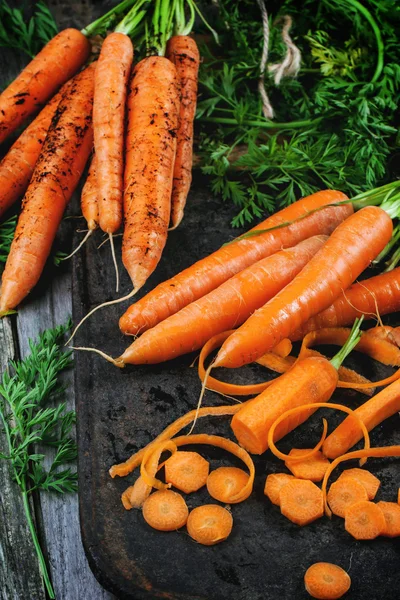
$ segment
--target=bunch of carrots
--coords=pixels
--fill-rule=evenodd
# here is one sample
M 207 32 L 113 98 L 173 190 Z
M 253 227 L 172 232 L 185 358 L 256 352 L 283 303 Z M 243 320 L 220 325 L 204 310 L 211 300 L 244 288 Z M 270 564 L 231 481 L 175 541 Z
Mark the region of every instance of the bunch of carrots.
M 124 225 L 122 260 L 132 280 L 133 294 L 141 287 L 156 267 L 166 242 L 168 227 L 176 228 L 181 221 L 191 181 L 193 130 L 197 91 L 197 76 L 200 57 L 195 41 L 187 35 L 193 25 L 195 8 L 192 0 L 173 2 L 166 0 L 125 0 L 108 13 L 81 31 L 66 29 L 52 39 L 0 96 L 0 143 L 43 107 L 6 154 L 0 164 L 0 217 L 23 195 L 22 208 L 2 278 L 0 315 L 5 316 L 16 308 L 38 281 L 49 253 L 64 211 L 91 156 L 91 163 L 81 200 L 82 213 L 87 222 L 88 236 L 98 227 L 109 236 L 118 280 L 118 272 L 112 237 Z M 108 32 L 120 16 L 124 17 L 104 40 L 98 58 L 85 67 L 91 51 L 90 37 L 101 31 Z M 147 55 L 133 67 L 134 50 L 131 37 L 139 36 L 144 30 Z M 189 21 L 185 21 L 185 5 L 191 9 Z

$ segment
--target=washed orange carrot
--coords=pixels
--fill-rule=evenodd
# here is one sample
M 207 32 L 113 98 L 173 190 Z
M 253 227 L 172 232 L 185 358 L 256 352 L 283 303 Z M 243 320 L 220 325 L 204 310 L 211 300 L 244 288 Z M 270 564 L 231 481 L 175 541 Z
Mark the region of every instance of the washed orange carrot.
M 159 443 L 170 439 L 182 430 L 186 426 L 192 423 L 195 419 L 207 416 L 219 416 L 232 415 L 240 409 L 241 404 L 222 406 L 212 407 L 202 407 L 199 411 L 195 410 L 190 411 L 172 423 L 151 442 L 144 448 L 140 450 L 133 455 L 125 462 L 112 466 L 109 471 L 111 477 L 119 476 L 122 477 L 127 475 L 140 465 L 146 451 L 150 447 L 154 447 Z
M 232 514 L 227 509 L 215 504 L 207 504 L 195 508 L 191 511 L 187 520 L 187 529 L 190 536 L 198 543 L 209 546 L 219 543 L 227 539 L 231 532 L 233 524 Z
M 286 473 L 274 473 L 267 476 L 264 488 L 264 493 L 270 500 L 274 505 L 280 506 L 280 492 L 283 486 L 287 483 L 294 478 L 294 476 Z
M 367 492 L 368 500 L 373 500 L 380 486 L 380 482 L 378 478 L 373 475 L 370 471 L 364 469 L 356 468 L 350 468 L 352 469 L 347 469 L 342 472 L 337 481 L 344 479 L 351 478 L 362 484 Z
M 384 515 L 379 505 L 367 500 L 362 500 L 350 506 L 345 513 L 345 530 L 357 540 L 371 540 L 383 534 L 386 528 L 386 523 Z
M 188 193 L 190 188 L 192 177 L 193 129 L 197 98 L 198 74 L 200 59 L 198 47 L 194 39 L 184 35 L 176 35 L 169 39 L 166 49 L 166 57 L 173 62 L 177 70 L 181 88 L 181 101 L 179 115 L 179 124 L 177 132 L 177 145 L 174 169 L 173 184 L 171 202 L 171 223 L 173 229 L 177 227 L 182 219 Z
M 95 77 L 93 112 L 94 147 L 96 155 L 97 165 L 96 173 L 99 213 L 99 226 L 105 233 L 114 234 L 120 227 L 122 223 L 123 180 L 124 160 L 123 156 L 124 146 L 124 129 L 127 88 L 133 59 L 133 46 L 129 36 L 118 32 L 113 32 L 106 37 L 102 45 L 96 68 Z
M 344 518 L 346 510 L 354 503 L 364 500 L 368 500 L 368 496 L 364 486 L 355 479 L 348 477 L 343 479 L 339 479 L 331 485 L 327 495 L 327 501 L 333 514 Z
M 325 474 L 322 486 L 322 491 L 324 495 L 324 499 L 325 511 L 328 516 L 330 516 L 331 512 L 326 501 L 326 491 L 329 478 L 334 469 L 342 462 L 346 460 L 357 459 L 364 459 L 368 457 L 379 457 L 400 456 L 400 445 L 392 445 L 394 446 L 378 447 L 370 448 L 370 447 L 350 452 L 343 455 L 335 459 L 329 466 Z
M 94 63 L 74 78 L 71 86 L 60 102 L 54 116 L 30 183 L 25 195 L 14 238 L 3 274 L 0 302 L 0 316 L 15 308 L 36 284 L 42 272 L 65 208 L 78 182 L 92 148 L 93 138 L 91 115 L 92 111 L 94 74 Z
M 357 408 L 353 413 L 363 421 L 369 432 L 384 420 L 393 415 L 400 410 L 400 381 L 399 379 L 386 387 L 380 392 Z M 335 458 L 345 453 L 361 439 L 362 434 L 360 430 L 359 421 L 355 421 L 353 416 L 349 415 L 326 439 L 323 446 L 323 453 L 329 458 Z
M 209 471 L 209 462 L 196 452 L 190 452 L 180 451 L 175 453 L 165 461 L 165 481 L 185 493 L 190 493 L 198 490 L 206 484 Z
M 90 50 L 90 44 L 86 37 L 78 30 L 70 28 L 62 31 L 51 40 L 47 44 L 25 68 L 20 74 L 3 92 L 0 96 L 0 144 L 24 122 L 26 118 L 33 114 L 57 91 L 60 86 L 73 76 L 88 58 Z
M 281 488 L 280 493 L 280 505 L 281 513 L 294 523 L 300 526 L 304 526 L 323 516 L 323 498 L 322 491 L 311 481 L 294 478 Z
M 274 347 L 283 339 L 287 338 L 312 316 L 327 308 L 354 280 L 370 263 L 390 240 L 393 229 L 392 220 L 384 210 L 378 207 L 371 206 L 362 209 L 351 216 L 334 231 L 324 246 L 309 262 L 299 275 L 263 307 L 255 312 L 222 346 L 214 362 L 214 367 L 221 366 L 233 368 L 252 362 Z
M 378 275 L 354 284 L 342 292 L 332 305 L 310 319 L 290 336 L 294 340 L 302 339 L 307 332 L 327 327 L 338 327 L 351 324 L 355 318 L 363 314 L 366 319 L 377 318 L 377 312 L 382 315 L 400 311 L 400 267 L 389 272 Z
M 17 200 L 25 193 L 32 175 L 48 131 L 51 122 L 60 101 L 66 91 L 71 85 L 71 81 L 68 81 L 62 88 L 48 103 L 39 114 L 25 130 L 11 147 L 0 163 L 0 216 Z
M 324 244 L 328 238 L 324 236 L 316 236 L 299 243 L 296 247 L 283 250 L 250 266 L 201 298 L 183 308 L 137 338 L 113 364 L 122 367 L 126 364 L 153 364 L 169 360 L 183 354 L 199 349 L 213 336 L 242 324 L 255 310 L 264 304 L 293 279 Z
M 354 327 L 346 343 L 336 356 L 330 361 L 322 357 L 308 357 L 297 361 L 291 369 L 272 382 L 268 388 L 255 398 L 246 403 L 232 418 L 231 426 L 236 437 L 241 445 L 249 451 L 256 454 L 262 454 L 268 447 L 268 437 L 270 428 L 281 415 L 290 409 L 295 409 L 309 403 L 326 403 L 330 398 L 338 383 L 338 368 L 348 354 L 360 339 L 359 328 L 360 322 L 356 321 Z M 311 410 L 297 412 L 296 416 L 279 423 L 275 430 L 273 440 L 278 440 L 307 419 L 315 411 Z
M 381 535 L 388 537 L 400 537 L 400 508 L 399 504 L 392 502 L 379 501 L 377 505 L 383 513 L 385 520 L 386 525 L 384 531 Z
M 347 572 L 337 565 L 325 562 L 318 562 L 310 566 L 307 570 L 304 576 L 304 580 L 306 591 L 314 598 L 320 600 L 336 600 L 341 598 L 351 587 L 351 580 Z
M 318 449 L 311 457 L 309 456 L 303 460 L 298 460 L 294 461 L 286 458 L 285 465 L 296 478 L 305 479 L 315 482 L 322 481 L 327 468 L 329 464 L 329 462 Z M 300 459 L 311 452 L 311 449 L 299 449 L 293 448 L 289 453 L 289 457 L 293 457 Z
M 210 473 L 207 479 L 207 490 L 211 497 L 221 502 L 228 503 L 234 503 L 239 502 L 236 500 L 232 500 L 232 498 L 237 497 L 239 493 L 248 483 L 249 476 L 246 472 L 239 468 L 233 467 L 219 467 Z M 240 501 L 246 500 L 246 497 L 242 497 Z M 251 491 L 249 490 L 249 496 Z
M 171 531 L 176 530 L 184 526 L 187 521 L 189 512 L 185 501 L 181 495 L 171 490 L 160 490 L 151 494 L 145 501 L 143 505 L 143 516 L 148 525 L 160 531 Z
M 137 335 L 152 327 L 169 316 L 177 312 L 185 306 L 203 296 L 246 267 L 284 248 L 290 247 L 307 238 L 322 234 L 328 235 L 344 220 L 354 212 L 351 204 L 323 208 L 317 212 L 311 212 L 330 204 L 346 200 L 346 196 L 340 192 L 327 190 L 304 198 L 266 219 L 251 231 L 256 232 L 271 228 L 277 228 L 265 233 L 246 238 L 240 238 L 226 245 L 170 279 L 160 284 L 149 293 L 130 307 L 120 319 L 120 327 L 122 332 L 133 335 Z M 298 217 L 305 217 L 292 224 L 287 224 Z

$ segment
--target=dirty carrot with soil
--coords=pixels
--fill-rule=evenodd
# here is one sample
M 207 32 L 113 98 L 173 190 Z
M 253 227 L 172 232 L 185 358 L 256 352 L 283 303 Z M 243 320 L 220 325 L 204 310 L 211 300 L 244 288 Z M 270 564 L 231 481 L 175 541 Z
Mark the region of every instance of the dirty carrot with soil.
M 75 29 L 70 28 L 62 31 L 51 40 L 47 44 L 23 70 L 20 74 L 3 92 L 0 96 L 0 144 L 24 122 L 26 118 L 33 114 L 57 91 L 60 86 L 73 76 L 89 57 L 90 49 L 90 43 L 82 33 Z
M 214 362 L 214 367 L 221 366 L 233 368 L 252 362 L 274 347 L 283 339 L 287 338 L 312 316 L 329 307 L 332 303 L 355 279 L 363 271 L 385 246 L 391 237 L 393 228 L 392 220 L 384 210 L 378 207 L 371 206 L 364 208 L 352 215 L 334 231 L 324 246 L 310 261 L 298 276 L 263 307 L 255 312 L 245 323 L 224 342 Z
M 198 79 L 198 73 L 200 62 L 199 51 L 195 40 L 185 35 L 176 35 L 169 39 L 166 48 L 166 56 L 176 67 L 181 87 L 181 100 L 179 114 L 179 124 L 177 132 L 177 147 L 174 167 L 171 203 L 171 221 L 172 229 L 176 228 L 181 222 L 192 178 L 193 146 L 193 127 L 196 110 Z
M 92 148 L 93 139 L 92 124 L 92 114 L 94 75 L 95 63 L 75 77 L 71 86 L 59 104 L 54 116 L 29 186 L 25 195 L 15 234 L 3 275 L 0 302 L 0 316 L 5 314 L 21 302 L 38 281 L 49 253 L 65 208 L 76 187 Z

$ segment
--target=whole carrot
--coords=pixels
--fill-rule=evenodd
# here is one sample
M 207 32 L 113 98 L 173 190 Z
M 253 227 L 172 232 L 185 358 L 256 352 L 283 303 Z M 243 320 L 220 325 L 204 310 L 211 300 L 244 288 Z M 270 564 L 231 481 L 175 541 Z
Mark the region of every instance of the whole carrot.
M 210 338 L 219 333 L 233 328 L 241 324 L 258 308 L 290 282 L 327 240 L 327 236 L 316 236 L 299 243 L 296 247 L 283 250 L 250 266 L 198 300 L 190 304 L 146 332 L 129 346 L 120 358 L 115 363 L 123 367 L 125 363 L 137 364 L 162 362 L 202 347 Z
M 292 340 L 302 339 L 308 332 L 328 327 L 336 327 L 351 324 L 357 316 L 364 315 L 366 319 L 384 315 L 400 311 L 400 267 L 393 270 L 353 284 L 339 296 L 332 305 L 307 321 L 301 328 L 290 336 Z
M 179 99 L 179 83 L 175 66 L 166 58 L 159 56 L 153 56 L 144 59 L 136 65 L 131 79 L 127 105 L 128 115 L 126 142 L 125 189 L 124 198 L 124 213 L 125 225 L 123 238 L 122 255 L 123 262 L 131 278 L 135 291 L 139 290 L 157 266 L 166 242 L 169 221 L 173 172 L 176 149 L 176 133 L 178 125 Z
M 344 201 L 348 198 L 339 191 L 325 190 L 302 199 L 268 218 L 251 230 L 253 232 L 276 227 L 277 229 L 251 237 L 239 239 L 221 248 L 170 279 L 160 284 L 145 296 L 130 307 L 120 319 L 120 327 L 123 333 L 136 335 L 150 328 L 217 287 L 234 275 L 255 262 L 285 248 L 292 246 L 305 239 L 315 235 L 324 234 L 328 235 L 354 211 L 351 204 L 324 208 L 315 212 L 311 212 L 332 203 Z M 294 224 L 283 226 L 288 222 L 304 216 Z
M 93 139 L 92 124 L 92 114 L 94 79 L 94 63 L 84 71 L 75 77 L 70 88 L 61 101 L 54 116 L 29 186 L 25 195 L 22 209 L 3 275 L 0 302 L 0 316 L 16 307 L 25 297 L 38 281 L 49 253 L 65 208 L 78 182 L 92 148 Z
M 192 178 L 193 132 L 193 126 L 196 110 L 198 79 L 198 73 L 200 61 L 199 51 L 196 42 L 188 36 L 182 35 L 176 35 L 169 39 L 166 50 L 166 57 L 173 62 L 176 67 L 181 87 L 181 101 L 179 115 L 179 124 L 177 134 L 177 145 L 175 162 L 171 203 L 171 223 L 174 230 L 182 220 L 184 209 Z
M 58 94 L 53 97 L 34 120 L 25 130 L 12 146 L 0 163 L 0 216 L 17 200 L 25 193 L 39 156 L 44 142 L 52 119 L 59 103 L 63 95 L 70 86 L 72 82 L 68 81 L 63 87 Z
M 7 137 L 23 123 L 25 119 L 38 110 L 58 89 L 64 83 L 73 76 L 88 58 L 90 51 L 90 44 L 86 37 L 78 30 L 70 28 L 62 31 L 53 38 L 25 68 L 21 73 L 3 92 L 0 96 L 0 144 L 4 141 Z
M 96 67 L 93 112 L 94 145 L 97 163 L 96 174 L 98 196 L 99 222 L 100 227 L 105 233 L 114 234 L 122 224 L 123 178 L 124 161 L 123 157 L 124 145 L 124 125 L 127 88 L 133 57 L 133 47 L 130 38 L 122 33 L 113 32 L 104 40 Z
M 396 413 L 400 411 L 400 380 L 397 380 L 357 408 L 354 412 L 364 422 L 369 432 L 383 421 Z M 334 459 L 345 453 L 361 439 L 363 435 L 358 420 L 357 421 L 350 415 L 327 437 L 323 445 L 323 453 L 329 458 Z
M 336 229 L 323 247 L 294 280 L 264 306 L 258 310 L 237 330 L 224 342 L 212 366 L 238 367 L 256 360 L 275 346 L 283 339 L 287 338 L 311 317 L 330 306 L 382 250 L 391 238 L 393 227 L 391 217 L 379 207 L 372 206 L 364 208 L 352 215 Z

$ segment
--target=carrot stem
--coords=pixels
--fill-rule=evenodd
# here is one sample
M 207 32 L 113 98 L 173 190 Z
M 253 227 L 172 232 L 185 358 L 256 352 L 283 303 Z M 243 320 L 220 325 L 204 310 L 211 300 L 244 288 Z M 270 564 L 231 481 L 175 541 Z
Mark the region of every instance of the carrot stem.
M 137 0 L 133 6 L 130 10 L 114 29 L 115 32 L 122 33 L 126 35 L 131 36 L 137 35 L 137 30 L 147 12 L 149 0 Z M 141 8 L 145 5 L 145 8 Z
M 349 337 L 346 342 L 336 355 L 330 361 L 333 366 L 338 370 L 341 365 L 345 359 L 359 342 L 361 338 L 362 333 L 360 329 L 361 324 L 364 318 L 364 314 L 359 318 L 355 319 L 353 326 L 350 333 Z
M 87 37 L 98 35 L 105 33 L 115 24 L 116 19 L 128 9 L 130 9 L 136 0 L 123 0 L 123 1 L 106 13 L 81 30 L 81 33 Z

